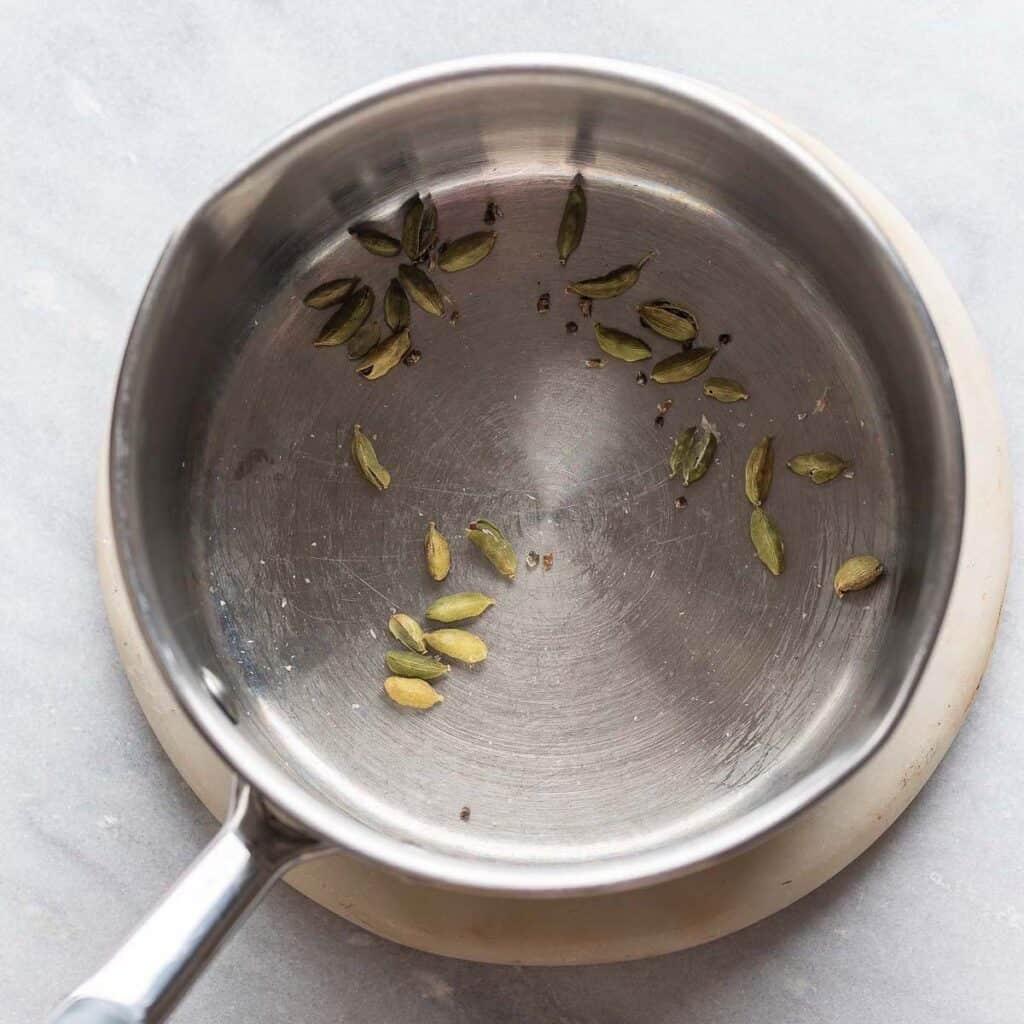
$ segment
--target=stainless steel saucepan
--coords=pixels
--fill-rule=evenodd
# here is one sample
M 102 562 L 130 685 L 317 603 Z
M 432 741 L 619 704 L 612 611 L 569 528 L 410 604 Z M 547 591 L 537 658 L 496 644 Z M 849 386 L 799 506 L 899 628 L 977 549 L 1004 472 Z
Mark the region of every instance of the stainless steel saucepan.
M 161 1021 L 217 946 L 273 879 L 299 860 L 337 847 L 425 883 L 531 899 L 644 886 L 730 856 L 780 827 L 872 756 L 904 709 L 940 624 L 960 545 L 964 481 L 958 412 L 940 345 L 917 292 L 878 228 L 839 182 L 771 122 L 717 91 L 665 73 L 587 58 L 528 57 L 481 60 L 424 70 L 360 93 L 292 129 L 210 198 L 170 241 L 143 299 L 124 358 L 113 411 L 109 484 L 118 559 L 149 648 L 183 710 L 238 776 L 236 807 L 216 839 L 124 947 L 57 1012 L 60 1022 Z M 301 298 L 317 282 L 357 274 L 381 296 L 398 262 L 365 253 L 346 230 L 362 220 L 392 224 L 414 190 L 435 197 L 443 238 L 479 230 L 488 200 L 502 208 L 495 251 L 473 270 L 439 277 L 462 313 L 457 325 L 413 311 L 413 343 L 424 357 L 372 383 L 356 375 L 345 351 L 311 346 L 323 320 Z M 456 671 L 442 684 L 446 702 L 425 715 L 396 708 L 382 695 L 388 616 L 397 608 L 418 616 L 435 595 L 481 589 L 498 600 L 478 626 L 492 653 L 479 669 Z M 636 364 L 591 369 L 594 320 L 635 331 L 637 301 L 674 298 L 696 312 L 704 344 L 720 345 L 713 372 L 743 381 L 750 401 L 719 406 L 691 384 L 638 384 Z M 750 447 L 772 433 L 779 458 L 768 508 L 786 538 L 787 570 L 774 579 L 753 556 L 741 476 Z M 716 465 L 685 494 L 666 469 L 673 436 L 705 415 L 721 434 Z M 633 261 L 655 250 L 635 289 L 583 316 L 564 284 Z M 464 525 L 481 515 L 502 523 L 520 553 L 520 577 L 504 583 L 464 540 Z M 590 199 L 585 236 L 566 268 L 555 257 L 555 234 L 567 187 L 580 170 Z M 819 488 L 783 468 L 790 455 L 824 448 L 852 458 L 854 474 Z M 889 570 L 875 589 L 835 600 L 830 580 L 844 558 L 874 552 Z M 395 482 L 382 495 L 349 464 L 352 423 L 372 433 Z M 431 518 L 454 540 L 454 572 L 442 588 L 423 572 L 421 540 Z M 555 554 L 552 570 L 524 568 L 528 549 Z M 656 404 L 675 401 L 659 430 Z M 652 337 L 659 358 L 674 349 Z

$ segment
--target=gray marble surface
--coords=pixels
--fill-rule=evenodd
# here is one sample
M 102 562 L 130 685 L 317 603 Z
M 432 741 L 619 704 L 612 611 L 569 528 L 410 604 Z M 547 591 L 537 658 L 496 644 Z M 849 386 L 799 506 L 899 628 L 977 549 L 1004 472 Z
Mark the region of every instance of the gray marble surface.
M 0 5 L 0 352 L 0 487 L 3 707 L 0 723 L 0 992 L 0 1022 L 35 1021 L 109 951 L 213 833 L 213 822 L 176 774 L 149 732 L 118 664 L 101 605 L 92 545 L 96 459 L 122 344 L 151 266 L 172 226 L 258 143 L 306 112 L 380 76 L 432 60 L 491 51 L 562 48 L 647 62 L 704 78 L 771 108 L 817 135 L 888 193 L 938 254 L 966 302 L 997 374 L 1015 446 L 1024 431 L 1024 349 L 1023 80 L 1024 8 L 1017 0 L 841 0 L 825 6 L 796 0 L 664 0 L 447 4 L 393 0 L 338 5 L 280 1 L 161 4 L 4 0 Z M 283 887 L 277 887 L 183 1004 L 174 1020 L 184 1022 L 528 1022 L 608 1024 L 612 1022 L 1014 1024 L 1024 1018 L 1019 977 L 1024 959 L 1024 709 L 1014 667 L 1024 652 L 1024 593 L 1013 579 L 997 649 L 976 706 L 950 754 L 914 805 L 879 843 L 832 882 L 772 919 L 702 949 L 635 964 L 583 969 L 520 969 L 472 965 L 411 952 L 368 935 Z

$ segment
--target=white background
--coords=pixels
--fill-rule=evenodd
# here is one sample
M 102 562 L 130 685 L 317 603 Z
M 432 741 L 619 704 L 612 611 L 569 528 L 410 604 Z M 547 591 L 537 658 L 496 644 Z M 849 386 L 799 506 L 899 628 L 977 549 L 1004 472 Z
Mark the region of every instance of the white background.
M 810 130 L 888 194 L 938 255 L 969 308 L 997 376 L 1015 447 L 1024 427 L 1024 7 L 1018 0 L 832 0 L 687 0 L 433 4 L 408 0 L 172 3 L 0 1 L 0 647 L 4 661 L 0 688 L 0 1022 L 32 1022 L 101 960 L 213 833 L 211 819 L 179 779 L 146 727 L 123 676 L 105 623 L 92 552 L 95 467 L 123 341 L 147 276 L 169 232 L 219 179 L 286 124 L 355 87 L 400 70 L 452 56 L 532 49 L 579 51 L 662 65 L 732 90 Z M 193 1024 L 513 1022 L 517 1024 L 683 1024 L 1020 1024 L 1024 939 L 1024 707 L 1020 695 L 1022 592 L 1012 579 L 999 642 L 975 708 L 952 751 L 911 809 L 875 847 L 828 885 L 776 917 L 703 949 L 628 966 L 548 970 L 484 967 L 426 956 L 378 940 L 278 886 L 174 1017 Z

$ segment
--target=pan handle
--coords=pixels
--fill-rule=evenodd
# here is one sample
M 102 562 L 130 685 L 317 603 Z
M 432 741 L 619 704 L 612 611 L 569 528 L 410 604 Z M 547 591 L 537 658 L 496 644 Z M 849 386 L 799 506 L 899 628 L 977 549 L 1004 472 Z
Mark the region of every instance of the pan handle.
M 292 831 L 274 818 L 261 796 L 248 785 L 235 780 L 231 808 L 220 831 L 147 918 L 101 968 L 66 999 L 50 1018 L 51 1024 L 155 1024 L 165 1019 L 228 935 L 280 874 L 293 864 L 327 851 L 319 841 Z

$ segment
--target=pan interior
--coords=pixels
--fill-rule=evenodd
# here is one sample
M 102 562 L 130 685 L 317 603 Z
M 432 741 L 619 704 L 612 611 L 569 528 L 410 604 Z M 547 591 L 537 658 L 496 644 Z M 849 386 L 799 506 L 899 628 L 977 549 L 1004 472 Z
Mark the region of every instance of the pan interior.
M 327 123 L 220 195 L 190 227 L 159 329 L 152 300 L 140 319 L 178 352 L 149 377 L 149 488 L 138 513 L 147 525 L 163 522 L 161 599 L 183 627 L 188 656 L 228 687 L 243 736 L 330 804 L 378 831 L 442 852 L 513 862 L 565 864 L 651 850 L 729 827 L 866 741 L 901 694 L 927 640 L 929 585 L 941 589 L 955 557 L 957 491 L 936 354 L 870 231 L 769 141 L 692 103 L 610 91 L 609 83 L 493 79 L 398 97 Z M 413 309 L 412 342 L 423 358 L 373 383 L 358 377 L 344 348 L 316 349 L 310 344 L 327 315 L 304 307 L 303 294 L 329 277 L 359 275 L 381 297 L 399 261 L 368 255 L 346 233 L 350 224 L 369 218 L 398 233 L 401 203 L 416 189 L 434 194 L 443 239 L 481 229 L 488 200 L 501 206 L 494 252 L 467 272 L 435 275 L 460 310 L 457 325 Z M 491 649 L 484 665 L 455 669 L 438 685 L 446 702 L 425 714 L 397 708 L 382 693 L 391 612 L 418 616 L 439 594 L 480 589 L 497 603 L 472 627 Z M 634 305 L 658 297 L 683 302 L 700 321 L 700 343 L 720 347 L 710 373 L 740 380 L 751 399 L 725 406 L 703 395 L 700 381 L 668 386 L 636 383 L 652 366 L 597 359 L 596 320 L 644 337 L 659 359 L 679 349 L 639 326 Z M 786 539 L 786 572 L 776 579 L 755 558 L 742 473 L 749 450 L 766 433 L 775 436 L 776 474 L 766 508 Z M 667 473 L 673 437 L 707 417 L 720 435 L 717 458 L 704 479 L 686 489 Z M 564 285 L 637 259 L 654 250 L 636 288 L 584 315 Z M 465 525 L 481 515 L 502 525 L 520 556 L 516 581 L 501 580 L 465 538 Z M 582 245 L 562 269 L 553 241 L 569 179 L 583 170 L 590 207 Z M 874 552 L 889 570 L 876 588 L 836 600 L 831 575 L 847 556 Z M 784 468 L 794 453 L 834 450 L 853 461 L 850 476 L 819 487 Z M 354 422 L 371 435 L 394 483 L 380 494 L 357 473 L 348 451 Z M 452 541 L 453 571 L 442 585 L 425 574 L 421 541 L 432 519 Z M 552 569 L 527 568 L 527 552 L 553 553 Z M 657 404 L 672 400 L 659 428 Z

